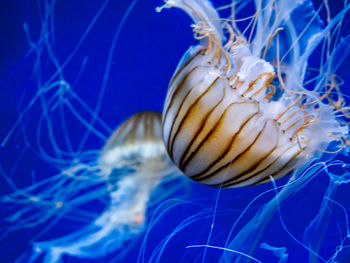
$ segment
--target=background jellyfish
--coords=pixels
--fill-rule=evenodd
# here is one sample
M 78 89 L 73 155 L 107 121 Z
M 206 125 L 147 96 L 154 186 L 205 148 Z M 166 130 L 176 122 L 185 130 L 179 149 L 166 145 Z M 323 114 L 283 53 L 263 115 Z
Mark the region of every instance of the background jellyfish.
M 173 181 L 171 188 L 166 187 L 151 198 L 160 183 L 170 181 L 162 176 L 173 175 L 175 169 L 169 163 L 161 142 L 160 113 L 145 112 L 134 116 L 114 133 L 112 127 L 140 109 L 134 106 L 146 98 L 141 91 L 128 110 L 121 97 L 109 94 L 117 99 L 109 105 L 103 102 L 104 91 L 108 92 L 109 72 L 116 58 L 120 63 L 120 70 L 127 72 L 119 55 L 115 54 L 115 49 L 125 23 L 137 2 L 123 6 L 110 4 L 106 0 L 102 5 L 95 3 L 97 8 L 92 12 L 91 5 L 76 21 L 76 31 L 66 32 L 66 25 L 72 22 L 66 12 L 72 9 L 68 2 L 58 7 L 54 0 L 34 3 L 7 3 L 3 9 L 4 14 L 19 9 L 24 12 L 11 22 L 12 13 L 4 22 L 6 26 L 12 26 L 12 34 L 6 32 L 5 48 L 10 49 L 11 38 L 16 49 L 11 56 L 5 58 L 9 66 L 3 65 L 2 85 L 6 90 L 3 103 L 4 117 L 9 117 L 8 121 L 3 120 L 4 124 L 1 142 L 2 151 L 1 172 L 1 238 L 2 260 L 8 262 L 59 262 L 68 258 L 97 259 L 117 251 L 119 256 L 111 255 L 115 261 L 126 255 L 131 245 L 137 241 L 137 237 L 147 226 L 146 211 L 178 188 Z M 101 15 L 107 7 L 121 11 L 113 17 L 113 31 L 108 34 L 105 47 L 99 47 L 100 52 L 93 51 L 91 58 L 89 49 L 95 50 L 97 46 L 87 40 L 95 39 L 106 29 L 104 20 L 98 27 L 98 20 L 107 18 Z M 100 117 L 101 105 L 109 109 L 116 107 L 120 113 L 109 124 Z M 83 80 L 92 58 L 92 64 L 98 63 L 100 55 L 105 57 L 99 66 L 93 69 L 97 76 Z M 126 84 L 131 75 L 122 81 L 114 79 L 122 89 L 127 89 Z M 140 77 L 141 83 L 158 84 Z M 95 89 L 97 93 L 83 92 L 89 89 Z M 70 71 L 77 65 L 78 72 Z M 132 54 L 124 59 L 132 59 Z M 59 24 L 68 18 L 67 23 Z M 17 84 L 22 87 L 16 91 Z M 20 58 L 13 57 L 18 53 Z M 94 29 L 96 34 L 90 35 Z M 147 105 L 143 102 L 142 109 Z
M 33 244 L 47 245 L 46 252 L 55 246 L 48 241 L 69 240 L 73 248 L 86 233 L 75 238 L 73 233 L 80 233 L 106 212 L 111 200 L 111 192 L 105 179 L 100 173 L 98 162 L 100 151 L 116 126 L 136 112 L 147 110 L 161 111 L 168 83 L 181 57 L 190 45 L 196 45 L 190 25 L 192 21 L 178 9 L 155 13 L 155 7 L 163 5 L 162 1 L 89 1 L 89 6 L 82 2 L 60 1 L 3 1 L 1 8 L 1 55 L 3 63 L 1 67 L 1 167 L 1 227 L 2 231 L 0 248 L 2 263 L 32 259 L 36 262 L 42 262 L 47 253 L 38 253 Z M 191 182 L 184 178 L 182 182 L 165 184 L 156 189 L 149 202 L 144 223 L 145 231 L 138 235 L 125 236 L 123 249 L 118 249 L 99 258 L 81 259 L 93 262 L 120 262 L 126 259 L 133 262 L 209 262 L 229 259 L 256 262 L 285 262 L 330 261 L 347 262 L 349 194 L 347 156 L 324 155 L 320 164 L 307 164 L 304 170 L 309 182 L 294 184 L 295 194 L 283 199 L 275 198 L 281 186 L 287 183 L 287 178 L 276 181 L 276 187 L 271 184 L 241 189 L 213 189 Z M 344 13 L 340 29 L 332 35 L 340 47 L 331 68 L 338 68 L 335 80 L 347 101 L 347 86 L 349 81 L 346 69 L 348 65 L 345 55 L 348 45 L 344 40 L 348 31 L 346 17 Z M 343 8 L 343 1 L 336 4 L 315 1 L 315 10 L 320 9 L 321 32 L 327 22 L 327 13 L 333 19 Z M 240 19 L 240 28 L 246 28 L 255 10 L 254 1 L 239 1 L 235 7 Z M 320 45 L 309 59 L 309 65 L 317 70 L 308 72 L 310 79 L 320 72 L 320 57 L 327 58 L 327 48 Z M 296 35 L 303 31 L 303 26 L 296 23 L 296 17 L 308 14 L 309 9 L 301 9 L 288 21 L 296 27 Z M 265 1 L 261 5 L 279 3 L 288 10 L 289 1 Z M 70 262 L 80 262 L 76 256 L 66 254 L 60 259 Z M 220 8 L 220 17 L 229 17 L 231 8 Z M 232 1 L 214 1 L 217 8 L 227 6 Z M 28 195 L 23 190 L 34 186 L 35 190 Z M 276 213 L 268 213 L 271 206 Z M 326 76 L 328 67 L 322 67 Z M 127 177 L 117 176 L 115 181 Z M 288 192 L 293 193 L 293 186 Z
M 145 224 L 145 213 L 152 193 L 165 178 L 175 174 L 175 167 L 171 165 L 161 139 L 161 114 L 153 112 L 142 112 L 132 116 L 116 130 L 101 151 L 97 165 L 88 164 L 85 168 L 83 163 L 69 168 L 48 184 L 55 183 L 61 184 L 63 175 L 80 178 L 81 191 L 77 192 L 78 198 L 71 200 L 70 205 L 79 201 L 76 199 L 91 199 L 95 196 L 104 192 L 100 190 L 95 191 L 88 188 L 99 187 L 105 181 L 109 195 L 109 202 L 105 210 L 92 222 L 77 231 L 56 239 L 33 243 L 33 251 L 22 256 L 18 261 L 23 262 L 33 262 L 42 255 L 44 262 L 60 262 L 63 255 L 92 259 L 99 258 L 117 250 L 127 247 L 127 242 L 142 232 Z M 36 190 L 34 185 L 29 188 L 21 190 L 27 194 Z M 48 195 L 47 190 L 54 191 L 48 187 L 46 191 L 42 190 L 37 198 Z M 20 213 L 31 208 L 24 207 L 24 209 L 17 211 L 15 216 L 24 217 Z M 74 192 L 73 187 L 80 185 L 74 182 L 67 189 Z M 16 199 L 16 194 L 11 194 L 10 198 Z M 66 179 L 64 184 L 69 185 Z M 61 202 L 60 206 L 65 205 Z M 56 202 L 56 207 L 59 208 Z

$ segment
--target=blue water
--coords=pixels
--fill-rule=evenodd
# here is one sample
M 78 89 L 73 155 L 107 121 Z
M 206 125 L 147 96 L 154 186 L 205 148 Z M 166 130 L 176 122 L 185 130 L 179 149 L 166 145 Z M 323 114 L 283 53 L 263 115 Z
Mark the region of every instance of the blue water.
M 181 57 L 190 45 L 195 45 L 189 17 L 177 9 L 165 10 L 160 13 L 155 12 L 156 7 L 162 5 L 162 1 L 141 0 L 137 1 L 104 1 L 100 0 L 80 1 L 38 1 L 2 0 L 0 4 L 0 141 L 0 192 L 1 196 L 0 211 L 0 262 L 29 262 L 35 242 L 53 240 L 85 228 L 106 208 L 109 198 L 107 189 L 101 186 L 99 198 L 80 203 L 67 210 L 67 215 L 57 216 L 61 212 L 44 206 L 26 212 L 25 207 L 28 197 L 11 200 L 6 199 L 13 192 L 21 193 L 21 189 L 60 173 L 86 152 L 101 149 L 109 136 L 120 123 L 136 112 L 149 110 L 161 112 L 169 81 Z M 214 247 L 225 247 L 232 227 L 249 203 L 262 192 L 275 188 L 271 183 L 242 189 L 216 189 L 203 186 L 184 178 L 177 179 L 154 192 L 147 212 L 145 228 L 135 235 L 126 237 L 122 247 L 100 258 L 81 258 L 63 255 L 62 262 L 191 262 L 218 262 L 224 250 Z M 341 245 L 342 249 L 336 262 L 350 262 L 350 240 L 345 238 L 349 231 L 350 201 L 350 183 L 335 186 L 330 201 L 325 208 L 321 202 L 329 186 L 329 177 L 322 170 L 300 192 L 286 200 L 280 208 L 280 213 L 274 214 L 261 237 L 249 237 L 260 241 L 253 256 L 261 262 L 309 262 L 308 237 L 312 237 L 312 231 L 306 232 L 307 227 L 323 207 L 327 216 L 318 226 L 321 243 L 318 262 L 326 262 L 335 252 L 337 246 Z M 275 196 L 273 189 L 251 204 L 233 231 L 231 238 L 241 230 L 268 200 Z M 336 72 L 345 82 L 341 89 L 349 105 L 350 88 L 349 57 Z M 340 174 L 349 174 L 349 167 L 336 166 L 329 168 L 329 173 Z M 61 196 L 72 190 L 63 185 L 51 194 Z M 51 89 L 49 83 L 63 80 L 70 85 L 58 85 Z M 32 218 L 31 224 L 24 226 L 21 218 Z M 39 254 L 33 262 L 43 262 L 44 254 Z M 331 7 L 333 13 L 342 8 L 340 4 Z M 348 156 L 338 155 L 343 162 L 349 163 Z M 213 248 L 193 247 L 197 245 L 211 245 Z M 275 182 L 280 185 L 287 182 L 285 178 Z M 20 218 L 12 216 L 20 211 Z M 239 254 L 231 251 L 233 258 Z M 39 187 L 36 194 L 43 190 Z

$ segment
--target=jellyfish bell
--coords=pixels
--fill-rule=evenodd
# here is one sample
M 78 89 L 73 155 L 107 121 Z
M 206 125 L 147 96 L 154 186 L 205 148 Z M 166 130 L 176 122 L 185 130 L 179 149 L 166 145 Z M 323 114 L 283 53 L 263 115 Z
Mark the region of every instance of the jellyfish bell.
M 348 132 L 348 126 L 338 119 L 344 108 L 330 98 L 331 88 L 322 91 L 318 88 L 309 90 L 302 87 L 304 71 L 299 71 L 298 66 L 304 66 L 302 59 L 295 59 L 291 65 L 281 66 L 279 62 L 279 41 L 272 47 L 271 42 L 281 29 L 275 29 L 262 43 L 260 32 L 256 33 L 256 38 L 250 42 L 239 32 L 234 21 L 223 23 L 210 1 L 182 0 L 168 0 L 162 8 L 178 7 L 188 13 L 195 23 L 193 27 L 195 38 L 199 40 L 199 45 L 188 50 L 178 66 L 170 82 L 164 106 L 163 119 L 163 137 L 165 146 L 171 159 L 181 171 L 194 180 L 207 185 L 217 187 L 236 187 L 254 185 L 270 181 L 270 176 L 276 179 L 286 175 L 306 162 L 310 162 L 321 155 L 332 141 L 336 141 L 340 150 Z M 275 66 L 264 59 L 261 54 L 272 48 L 278 62 Z M 304 55 L 311 52 L 319 39 L 310 39 Z M 276 15 L 276 20 L 284 17 L 294 9 L 290 8 L 279 16 Z M 283 29 L 292 35 L 292 30 L 287 26 Z M 224 29 L 228 31 L 228 40 L 226 40 Z M 265 21 L 257 21 L 260 26 Z
M 169 160 L 162 142 L 161 129 L 161 114 L 154 112 L 141 112 L 134 115 L 127 120 L 119 127 L 115 131 L 107 141 L 101 152 L 99 162 L 105 174 L 110 174 L 113 169 L 126 167 L 135 169 L 136 167 L 145 171 L 149 170 L 151 174 L 157 170 L 167 167 L 169 163 Z

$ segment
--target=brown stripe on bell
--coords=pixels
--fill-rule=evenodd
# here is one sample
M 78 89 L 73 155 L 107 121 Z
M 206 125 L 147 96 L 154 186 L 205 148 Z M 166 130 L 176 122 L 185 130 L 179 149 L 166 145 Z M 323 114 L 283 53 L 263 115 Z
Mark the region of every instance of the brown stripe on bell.
M 133 115 L 119 126 L 107 141 L 101 152 L 99 163 L 104 170 L 108 171 L 115 168 L 121 168 L 126 167 L 129 169 L 142 169 L 144 170 L 153 169 L 156 165 L 158 170 L 162 166 L 168 166 L 169 162 L 162 140 L 161 114 L 156 112 L 144 111 Z

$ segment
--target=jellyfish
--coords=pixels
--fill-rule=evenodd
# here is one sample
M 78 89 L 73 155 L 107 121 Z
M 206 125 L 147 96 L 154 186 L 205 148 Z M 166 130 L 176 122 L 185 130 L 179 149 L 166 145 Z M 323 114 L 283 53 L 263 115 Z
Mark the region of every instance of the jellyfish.
M 57 239 L 33 243 L 33 252 L 20 258 L 18 262 L 34 262 L 40 256 L 44 254 L 43 262 L 60 262 L 63 255 L 68 255 L 80 258 L 99 258 L 119 249 L 135 236 L 141 233 L 144 228 L 146 210 L 152 193 L 166 175 L 173 175 L 175 171 L 168 158 L 161 139 L 161 114 L 153 112 L 142 112 L 134 115 L 126 121 L 114 132 L 106 143 L 101 152 L 96 170 L 100 170 L 100 175 L 105 177 L 110 195 L 109 205 L 95 220 L 83 228 L 77 231 Z M 80 197 L 88 198 L 87 193 Z M 72 167 L 71 170 L 80 169 L 77 167 Z
M 308 262 L 333 262 L 341 251 L 347 249 L 346 241 L 349 237 L 348 210 L 332 199 L 339 185 L 349 183 L 348 172 L 338 176 L 326 170 L 333 165 L 348 167 L 347 163 L 331 161 L 339 153 L 348 157 L 349 145 L 349 108 L 342 96 L 335 72 L 350 50 L 348 43 L 350 36 L 342 26 L 348 16 L 350 5 L 344 0 L 341 10 L 334 15 L 326 1 L 315 10 L 311 1 L 254 1 L 255 13 L 247 19 L 247 27 L 240 28 L 240 11 L 246 8 L 246 3 L 235 1 L 225 7 L 232 11 L 228 18 L 220 18 L 217 11 L 209 1 L 183 0 L 168 0 L 158 11 L 176 6 L 186 12 L 193 21 L 194 38 L 199 41 L 198 45 L 190 48 L 184 55 L 174 73 L 169 85 L 163 111 L 163 140 L 172 161 L 183 173 L 193 180 L 206 185 L 219 188 L 250 187 L 271 181 L 272 187 L 257 197 L 273 192 L 274 196 L 260 208 L 240 231 L 235 228 L 244 213 L 235 222 L 222 249 L 223 254 L 219 262 L 266 262 L 253 257 L 259 248 L 273 251 L 281 262 L 287 262 L 288 254 L 285 247 L 275 247 L 261 240 L 272 217 L 278 214 L 282 230 L 308 253 Z M 280 207 L 282 203 L 307 187 L 323 168 L 329 176 L 329 183 L 318 212 L 305 228 L 304 240 L 300 240 L 287 229 Z M 326 230 L 320 229 L 329 225 L 327 209 L 335 204 L 344 210 L 346 222 L 340 242 L 328 259 L 320 255 Z M 319 69 L 314 70 L 308 64 L 311 56 L 321 48 L 322 55 L 319 61 Z M 209 248 L 221 249 L 210 242 L 211 231 L 207 241 L 201 246 L 190 246 L 204 248 L 202 263 Z M 327 10 L 327 24 L 323 25 L 319 13 L 322 8 Z M 289 180 L 278 186 L 275 181 L 289 174 Z M 330 159 L 326 162 L 319 161 L 325 156 Z M 341 52 L 344 56 L 337 61 Z
M 193 28 L 200 45 L 190 49 L 180 63 L 170 83 L 164 108 L 163 123 L 164 143 L 172 160 L 184 173 L 194 180 L 216 187 L 236 187 L 259 184 L 270 180 L 270 175 L 276 179 L 285 175 L 318 152 L 322 152 L 334 140 L 345 140 L 348 133 L 348 126 L 337 121 L 337 115 L 343 114 L 344 108 L 341 101 L 334 101 L 329 97 L 329 103 L 323 103 L 322 99 L 327 99 L 332 88 L 328 90 L 303 90 L 302 80 L 296 80 L 295 76 L 306 74 L 300 71 L 305 68 L 303 58 L 294 59 L 293 53 L 290 62 L 291 66 L 286 65 L 278 69 L 276 74 L 272 64 L 254 54 L 268 53 L 268 36 L 263 44 L 260 35 L 252 39 L 252 47 L 248 48 L 248 42 L 239 32 L 235 32 L 235 25 L 224 24 L 230 33 L 228 41 L 224 43 L 224 37 L 217 14 L 209 2 L 183 1 L 168 1 L 164 7 L 175 6 L 184 9 L 195 21 Z M 275 22 L 277 28 L 270 28 L 271 32 L 278 34 L 278 30 L 284 30 L 291 35 L 289 27 L 282 28 L 286 14 L 278 13 L 283 18 L 271 18 L 272 21 L 261 21 L 258 16 L 257 32 L 261 32 L 260 27 L 266 24 Z M 273 80 L 283 75 L 280 85 L 272 85 Z M 263 8 L 265 12 L 272 12 L 269 5 Z M 277 49 L 276 57 L 284 56 Z M 312 48 L 306 46 L 307 52 L 312 52 Z M 278 92 L 278 98 L 272 97 Z M 311 41 L 310 46 L 316 44 Z M 321 84 L 316 83 L 316 88 Z M 292 8 L 287 12 L 293 12 Z
M 74 187 L 79 195 L 71 200 L 67 205 L 72 206 L 81 199 L 87 201 L 96 198 L 95 195 L 103 194 L 106 186 L 109 194 L 109 201 L 107 206 L 98 217 L 80 229 L 56 239 L 33 242 L 31 251 L 21 256 L 16 262 L 35 262 L 41 257 L 43 262 L 61 262 L 63 255 L 68 255 L 72 257 L 93 259 L 102 257 L 122 248 L 127 248 L 126 244 L 144 230 L 146 211 L 150 204 L 150 197 L 158 185 L 176 176 L 176 168 L 170 163 L 161 139 L 161 114 L 154 112 L 142 112 L 132 116 L 116 129 L 102 149 L 96 164 L 78 164 L 67 169 L 57 176 L 36 186 L 34 185 L 22 190 L 22 195 L 29 195 L 40 187 L 47 186 L 36 196 L 31 197 L 32 202 L 44 202 L 48 195 L 56 190 L 51 184 L 62 184 L 70 191 Z M 30 223 L 28 218 L 22 218 L 24 213 L 35 209 L 29 204 L 6 219 L 15 219 L 23 223 Z M 9 202 L 20 199 L 17 192 L 7 196 Z M 55 205 L 57 210 L 66 205 L 61 201 L 57 201 Z M 60 211 L 64 214 L 69 211 Z M 19 227 L 25 228 L 24 224 Z

